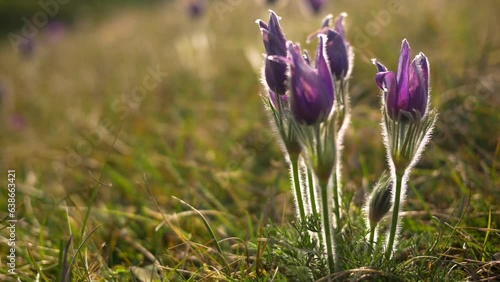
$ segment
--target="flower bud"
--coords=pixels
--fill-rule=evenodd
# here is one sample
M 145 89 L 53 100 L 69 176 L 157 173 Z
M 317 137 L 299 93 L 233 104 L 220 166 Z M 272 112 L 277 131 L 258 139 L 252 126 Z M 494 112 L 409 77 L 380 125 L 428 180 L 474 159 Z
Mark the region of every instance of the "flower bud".
M 265 81 L 269 89 L 270 89 L 277 94 L 281 95 L 285 94 L 287 87 L 286 83 L 287 81 L 287 75 L 286 77 L 287 68 L 286 64 L 273 61 L 268 58 L 270 56 L 279 56 L 286 57 L 287 52 L 286 47 L 286 39 L 279 24 L 279 17 L 272 10 L 270 16 L 269 23 L 267 24 L 261 20 L 257 20 L 257 24 L 259 25 L 262 35 L 264 46 L 267 54 L 264 69 L 264 75 Z
M 380 220 L 388 213 L 392 206 L 391 200 L 392 190 L 392 185 L 390 175 L 384 171 L 375 186 L 369 198 L 367 207 L 368 219 L 371 227 L 377 225 Z

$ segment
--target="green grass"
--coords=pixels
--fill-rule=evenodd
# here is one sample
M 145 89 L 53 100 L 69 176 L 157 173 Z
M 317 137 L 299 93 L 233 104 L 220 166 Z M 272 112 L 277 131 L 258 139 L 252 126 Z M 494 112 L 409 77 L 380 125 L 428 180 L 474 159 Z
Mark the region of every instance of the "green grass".
M 0 82 L 2 87 L 0 144 L 4 177 L 8 169 L 16 169 L 16 236 L 17 272 L 21 281 L 143 280 L 162 276 L 166 281 L 213 280 L 283 281 L 314 270 L 316 279 L 324 276 L 324 265 L 302 233 L 305 227 L 293 222 L 293 206 L 286 166 L 270 128 L 260 97 L 259 69 L 264 48 L 254 19 L 267 17 L 267 8 L 245 0 L 219 18 L 213 1 L 205 16 L 197 21 L 190 20 L 178 2 L 137 9 L 123 9 L 100 21 L 79 20 L 57 44 L 38 38 L 34 56 L 28 59 L 14 53 L 6 37 L 0 44 Z M 339 280 L 440 281 L 498 279 L 500 243 L 499 189 L 500 123 L 498 88 L 500 37 L 493 27 L 499 25 L 497 2 L 447 2 L 424 1 L 404 4 L 400 13 L 393 14 L 388 25 L 363 48 L 355 48 L 356 59 L 351 85 L 352 123 L 346 136 L 344 157 L 345 201 L 350 211 L 343 236 L 349 238 L 342 254 L 344 271 L 331 276 Z M 361 210 L 364 197 L 385 168 L 385 153 L 380 135 L 379 92 L 373 80 L 375 69 L 368 59 L 376 57 L 392 70 L 396 68 L 401 40 L 407 37 L 414 54 L 422 50 L 430 60 L 433 103 L 440 113 L 434 137 L 410 178 L 400 249 L 395 259 L 385 263 L 381 252 L 372 259 L 366 252 Z M 319 27 L 321 19 L 299 11 L 300 7 L 291 2 L 288 6 L 275 7 L 287 36 L 313 52 L 316 46 L 304 44 L 307 35 Z M 385 8 L 384 0 L 362 4 L 336 0 L 325 13 L 347 12 L 347 38 L 355 43 L 356 30 L 363 30 L 375 13 Z M 155 66 L 167 74 L 143 97 L 128 97 Z M 7 272 L 7 221 L 0 226 L 0 281 L 16 281 Z M 12 119 L 18 113 L 25 119 L 25 125 L 17 128 Z M 87 134 L 101 128 L 98 140 Z M 0 203 L 7 203 L 7 193 L 0 194 Z M 2 208 L 0 218 L 6 219 L 6 208 Z

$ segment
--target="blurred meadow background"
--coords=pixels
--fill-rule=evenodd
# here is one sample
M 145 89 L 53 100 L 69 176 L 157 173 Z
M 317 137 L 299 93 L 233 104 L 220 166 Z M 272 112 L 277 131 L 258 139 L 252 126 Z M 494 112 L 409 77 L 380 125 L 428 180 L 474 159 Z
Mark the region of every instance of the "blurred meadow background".
M 256 19 L 268 20 L 268 8 L 282 16 L 281 24 L 286 36 L 314 54 L 316 42 L 306 44 L 306 37 L 320 27 L 323 16 L 347 12 L 346 37 L 354 47 L 355 63 L 351 81 L 352 123 L 345 140 L 344 179 L 352 217 L 360 217 L 363 200 L 387 164 L 380 131 L 379 91 L 374 82 L 375 69 L 370 58 L 380 59 L 390 70 L 396 70 L 402 38 L 409 39 L 413 56 L 423 51 L 430 61 L 432 103 L 440 113 L 434 137 L 412 174 L 403 223 L 402 243 L 410 237 L 413 243 L 401 252 L 400 261 L 407 262 L 432 250 L 432 257 L 455 264 L 453 277 L 472 280 L 500 278 L 500 189 L 499 174 L 500 136 L 500 33 L 500 2 L 494 0 L 478 1 L 391 1 L 331 0 L 316 14 L 302 0 L 250 1 L 224 0 L 200 1 L 201 7 L 191 7 L 195 1 L 110 1 L 54 0 L 47 13 L 37 1 L 0 1 L 0 134 L 2 183 L 7 183 L 7 170 L 16 170 L 16 277 L 8 274 L 7 190 L 0 194 L 0 255 L 0 280 L 5 281 L 56 281 L 71 281 L 60 276 L 68 267 L 72 281 L 104 280 L 145 281 L 163 277 L 167 281 L 200 280 L 280 280 L 288 274 L 268 261 L 260 248 L 265 243 L 263 229 L 268 224 L 287 226 L 293 219 L 293 206 L 286 166 L 258 93 L 264 92 L 259 80 L 264 50 Z M 439 267 L 430 259 L 421 264 L 418 281 Z M 222 260 L 212 236 L 198 213 L 183 201 L 204 215 L 224 253 Z M 231 275 L 223 274 L 223 261 L 230 263 Z M 151 270 L 155 265 L 161 269 L 161 274 Z

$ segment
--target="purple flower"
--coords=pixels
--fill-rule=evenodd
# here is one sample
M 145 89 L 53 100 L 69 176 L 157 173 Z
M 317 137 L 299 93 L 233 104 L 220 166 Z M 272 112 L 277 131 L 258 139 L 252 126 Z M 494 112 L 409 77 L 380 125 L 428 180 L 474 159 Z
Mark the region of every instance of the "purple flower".
M 326 0 L 308 0 L 305 2 L 307 2 L 315 14 L 319 13 L 326 2 Z
M 281 95 L 285 94 L 287 87 L 286 83 L 287 79 L 286 73 L 287 71 L 287 65 L 281 63 L 269 60 L 267 56 L 279 56 L 286 57 L 286 39 L 279 24 L 279 17 L 272 11 L 270 11 L 270 15 L 269 24 L 267 24 L 261 20 L 256 20 L 259 26 L 261 31 L 264 45 L 267 53 L 264 71 L 264 75 L 268 88 L 276 93 Z
M 298 122 L 310 125 L 314 124 L 327 118 L 333 105 L 334 97 L 334 89 L 330 71 L 325 53 L 325 46 L 326 36 L 320 34 L 319 39 L 319 43 L 316 55 L 316 69 L 308 64 L 309 59 L 303 57 L 298 46 L 290 42 L 287 45 L 289 53 L 290 69 L 291 110 L 294 117 Z
M 330 22 L 331 20 L 331 16 L 327 16 L 324 21 L 322 28 L 325 32 L 328 38 L 326 46 L 326 50 L 330 64 L 331 71 L 334 76 L 338 79 L 347 76 L 350 67 L 349 62 L 349 43 L 345 39 L 344 35 L 343 18 L 347 15 L 343 12 L 335 21 L 334 29 L 329 29 Z
M 406 120 L 410 117 L 415 118 L 423 117 L 427 109 L 429 93 L 429 64 L 426 56 L 422 53 L 418 54 L 410 64 L 410 46 L 405 38 L 402 43 L 398 67 L 397 75 L 390 71 L 383 65 L 375 60 L 372 60 L 379 70 L 375 77 L 375 81 L 378 87 L 384 91 L 384 101 L 387 113 L 392 120 Z
M 320 34 L 324 34 L 327 36 L 326 51 L 332 73 L 335 77 L 335 79 L 339 79 L 347 77 L 350 71 L 350 44 L 345 40 L 344 31 L 343 20 L 348 14 L 343 13 L 336 18 L 333 29 L 329 29 L 332 18 L 332 15 L 329 15 L 323 19 L 322 26 L 320 30 L 309 35 L 308 40 Z

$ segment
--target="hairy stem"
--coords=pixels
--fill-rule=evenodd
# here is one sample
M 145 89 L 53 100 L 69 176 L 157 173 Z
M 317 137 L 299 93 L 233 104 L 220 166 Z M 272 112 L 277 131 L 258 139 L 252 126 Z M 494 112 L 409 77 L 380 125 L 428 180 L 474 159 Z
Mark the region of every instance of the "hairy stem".
M 316 201 L 314 183 L 314 179 L 312 173 L 310 169 L 306 167 L 307 173 L 309 190 L 308 190 L 311 208 L 311 213 L 313 214 L 317 214 L 318 212 L 317 208 L 316 207 Z
M 320 179 L 319 183 L 322 197 L 321 196 L 322 208 L 322 214 L 324 237 L 325 246 L 326 246 L 328 266 L 331 274 L 335 272 L 334 249 L 333 235 L 331 231 L 331 227 L 330 218 L 331 214 L 330 209 L 330 205 L 328 199 L 328 193 L 327 191 L 328 181 L 321 181 Z
M 396 177 L 395 194 L 393 210 L 391 225 L 389 237 L 385 255 L 387 260 L 389 260 L 393 252 L 394 240 L 395 242 L 397 228 L 398 224 L 401 195 L 402 185 L 402 180 L 403 176 L 396 172 Z
M 299 175 L 298 157 L 291 159 L 291 167 L 292 165 L 291 171 L 293 182 L 294 189 L 297 205 L 299 210 L 300 220 L 304 223 L 306 218 L 305 213 L 304 204 L 302 195 L 300 182 Z
M 340 214 L 339 197 L 337 181 L 337 175 L 335 172 L 333 175 L 333 191 L 334 207 L 334 211 L 336 222 L 335 221 L 335 226 L 338 227 L 340 223 Z
M 376 226 L 378 226 L 375 224 L 370 224 L 370 228 L 369 245 L 369 250 L 372 254 L 374 250 L 374 242 Z

